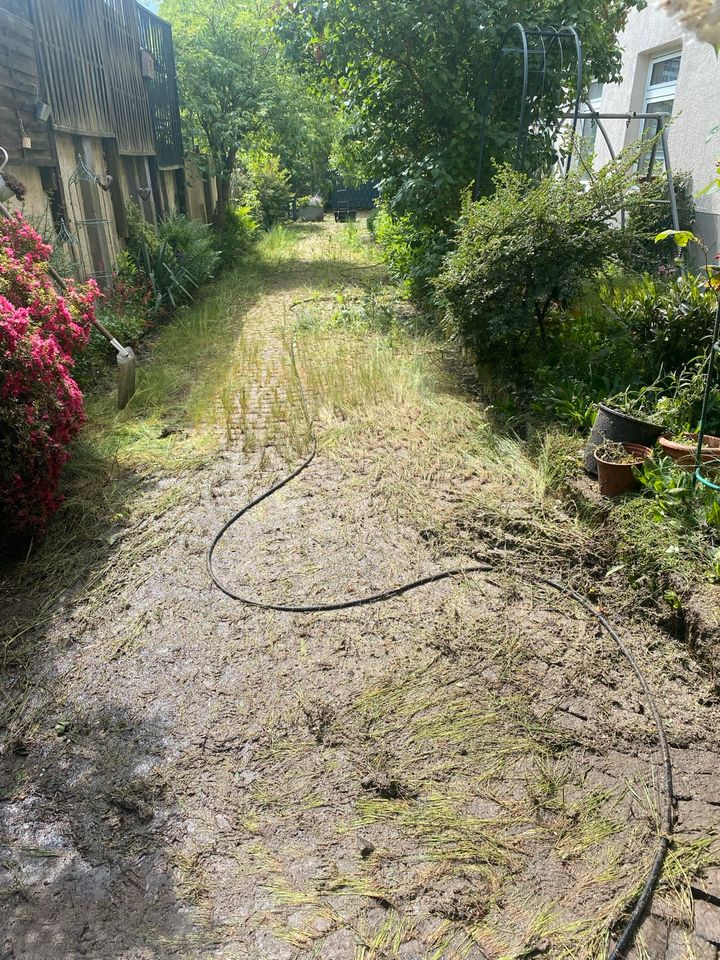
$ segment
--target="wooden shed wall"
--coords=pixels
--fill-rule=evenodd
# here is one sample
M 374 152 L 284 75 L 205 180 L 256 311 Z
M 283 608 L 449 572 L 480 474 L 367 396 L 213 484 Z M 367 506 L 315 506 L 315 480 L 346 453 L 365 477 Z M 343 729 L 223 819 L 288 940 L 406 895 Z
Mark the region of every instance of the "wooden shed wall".
M 21 15 L 27 12 L 27 0 L 4 0 L 0 6 L 0 145 L 7 150 L 12 163 L 27 165 L 53 165 L 47 124 L 36 121 L 34 112 L 37 99 L 43 94 L 35 43 L 35 31 L 32 23 Z M 24 150 L 21 143 L 21 122 L 25 131 L 32 141 L 32 148 Z
M 62 132 L 117 139 L 119 153 L 138 155 L 152 155 L 154 150 L 150 113 L 141 70 L 139 30 L 135 0 L 30 0 L 37 31 L 37 42 L 56 129 Z
M 153 122 L 158 166 L 167 170 L 182 167 L 184 157 L 172 31 L 171 25 L 144 7 L 138 7 L 141 45 L 152 54 L 154 65 L 154 77 L 146 81 Z

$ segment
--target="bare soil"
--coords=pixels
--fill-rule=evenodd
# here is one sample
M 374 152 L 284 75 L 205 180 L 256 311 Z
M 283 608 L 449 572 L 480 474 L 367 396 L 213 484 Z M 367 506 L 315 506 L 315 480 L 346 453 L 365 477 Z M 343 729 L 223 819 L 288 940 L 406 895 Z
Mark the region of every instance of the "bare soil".
M 337 229 L 327 224 L 305 234 L 294 261 L 278 263 L 276 283 L 236 321 L 260 345 L 241 375 L 252 402 L 233 400 L 229 438 L 205 470 L 159 479 L 143 490 L 155 516 L 112 533 L 102 591 L 77 582 L 28 638 L 33 656 L 6 669 L 6 734 L 1 748 L 0 847 L 0 957 L 4 960 L 155 960 L 161 958 L 376 960 L 475 960 L 520 957 L 599 957 L 652 858 L 657 837 L 655 731 L 636 682 L 612 643 L 572 601 L 528 582 L 523 572 L 544 570 L 589 592 L 614 617 L 651 680 L 671 738 L 676 773 L 677 837 L 663 885 L 643 930 L 645 957 L 716 957 L 712 842 L 720 820 L 720 711 L 714 677 L 639 606 L 601 559 L 602 545 L 563 540 L 561 515 L 553 539 L 533 543 L 534 515 L 521 491 L 508 484 L 502 511 L 488 477 L 437 483 L 416 477 L 417 497 L 430 497 L 437 527 L 430 529 L 386 492 L 377 465 L 406 456 L 404 432 L 357 431 L 351 453 L 324 444 L 313 468 L 233 529 L 218 556 L 225 577 L 252 598 L 308 602 L 357 597 L 479 556 L 493 560 L 495 573 L 433 585 L 375 607 L 307 616 L 270 613 L 228 600 L 209 584 L 204 557 L 211 536 L 226 518 L 285 471 L 289 454 L 266 441 L 293 402 L 279 373 L 287 368 L 288 305 L 316 290 L 324 247 L 316 240 Z M 13 616 L 39 603 L 15 567 Z M 348 283 L 337 264 L 322 286 L 339 289 Z

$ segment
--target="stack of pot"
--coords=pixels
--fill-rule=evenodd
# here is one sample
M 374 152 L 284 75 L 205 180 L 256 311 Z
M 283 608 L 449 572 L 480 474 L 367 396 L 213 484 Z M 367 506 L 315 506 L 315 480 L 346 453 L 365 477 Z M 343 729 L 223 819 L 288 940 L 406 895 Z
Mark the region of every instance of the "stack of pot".
M 594 426 L 584 452 L 583 458 L 585 469 L 592 475 L 597 477 L 598 470 L 594 451 L 606 440 L 639 445 L 650 448 L 654 446 L 663 432 L 663 427 L 646 421 L 640 420 L 604 404 L 600 403 Z

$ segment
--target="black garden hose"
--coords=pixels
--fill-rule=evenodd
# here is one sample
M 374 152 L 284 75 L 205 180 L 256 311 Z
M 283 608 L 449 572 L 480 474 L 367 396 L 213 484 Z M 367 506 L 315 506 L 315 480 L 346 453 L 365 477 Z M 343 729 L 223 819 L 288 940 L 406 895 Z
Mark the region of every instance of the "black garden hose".
M 631 946 L 659 881 L 673 831 L 673 788 L 671 755 L 663 723 L 651 688 L 638 662 L 608 619 L 590 603 L 587 598 L 568 585 L 539 575 L 515 571 L 517 577 L 552 589 L 573 599 L 597 620 L 604 631 L 612 638 L 640 685 L 655 725 L 662 762 L 664 785 L 662 796 L 661 828 L 656 853 L 640 894 L 608 960 L 621 960 Z M 290 348 L 292 372 L 297 381 L 301 405 L 311 438 L 311 452 L 302 464 L 263 493 L 246 504 L 229 519 L 213 538 L 207 554 L 207 567 L 212 582 L 226 596 L 247 606 L 270 611 L 306 614 L 345 610 L 382 602 L 427 585 L 452 578 L 490 572 L 496 568 L 488 564 L 478 564 L 449 569 L 364 597 L 321 604 L 306 604 L 270 603 L 239 594 L 222 582 L 214 568 L 214 557 L 217 548 L 225 536 L 244 516 L 302 474 L 315 460 L 318 450 L 318 440 L 308 408 L 303 385 L 296 363 L 295 338 L 293 334 Z

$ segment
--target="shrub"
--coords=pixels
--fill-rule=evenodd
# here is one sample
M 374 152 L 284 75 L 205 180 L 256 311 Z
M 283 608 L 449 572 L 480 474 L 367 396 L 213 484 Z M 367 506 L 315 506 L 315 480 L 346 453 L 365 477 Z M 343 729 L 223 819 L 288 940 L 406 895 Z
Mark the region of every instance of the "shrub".
M 623 285 L 601 283 L 598 290 L 599 300 L 616 322 L 619 332 L 627 337 L 637 365 L 639 378 L 647 383 L 663 373 L 677 372 L 704 350 L 712 329 L 717 302 L 713 293 L 708 291 L 696 275 L 689 273 L 674 280 L 664 280 L 645 275 Z
M 126 217 L 128 232 L 126 243 L 126 251 L 134 264 L 139 267 L 143 258 L 143 250 L 147 249 L 153 254 L 160 242 L 156 228 L 145 219 L 140 209 L 136 203 L 129 201 L 126 205 Z
M 168 309 L 173 309 L 192 298 L 192 292 L 199 284 L 184 261 L 186 257 L 181 250 L 176 254 L 170 242 L 159 234 L 158 229 L 146 222 L 136 204 L 130 202 L 127 206 L 128 235 L 126 250 L 134 276 L 145 286 L 147 291 L 146 300 L 149 312 L 155 316 Z M 177 236 L 181 230 L 177 225 L 178 217 L 173 219 Z M 204 258 L 201 253 L 197 259 L 202 262 Z M 187 241 L 188 232 L 184 230 L 184 236 Z
M 439 273 L 450 244 L 447 233 L 423 223 L 411 213 L 395 217 L 386 206 L 381 206 L 374 215 L 371 230 L 376 240 L 382 248 L 391 275 L 395 281 L 401 284 L 405 294 L 413 299 L 426 300 L 432 292 L 432 282 Z
M 645 271 L 662 272 L 673 263 L 677 256 L 677 247 L 671 237 L 659 243 L 654 242 L 656 235 L 670 226 L 671 217 L 667 176 L 663 175 L 649 181 L 645 180 L 639 184 L 639 192 L 633 202 L 631 214 L 628 219 L 628 227 L 635 241 L 633 254 L 639 268 Z M 676 173 L 673 178 L 680 230 L 690 230 L 694 222 L 695 212 L 690 173 Z
M 62 468 L 69 456 L 68 447 L 84 422 L 83 396 L 72 374 L 75 355 L 86 343 L 98 289 L 92 280 L 83 288 L 70 283 L 66 296 L 59 296 L 49 278 L 46 265 L 52 250 L 19 215 L 0 224 L 0 447 L 0 514 L 4 530 L 17 534 L 40 530 L 60 503 L 59 485 Z
M 457 240 L 435 285 L 450 329 L 458 332 L 480 361 L 491 361 L 505 368 L 526 368 L 536 362 L 533 351 L 539 339 L 545 344 L 553 332 L 552 323 L 562 323 L 564 312 L 556 309 L 578 293 L 588 278 L 613 259 L 618 260 L 628 250 L 629 236 L 624 232 L 613 228 L 610 222 L 624 202 L 630 175 L 627 157 L 602 169 L 589 186 L 583 184 L 579 170 L 564 178 L 546 177 L 537 184 L 509 167 L 502 168 L 495 179 L 495 194 L 476 202 L 465 201 Z
M 220 262 L 223 267 L 235 265 L 251 248 L 257 236 L 258 230 L 258 222 L 253 218 L 251 208 L 247 206 L 230 206 L 227 211 L 223 224 L 222 232 L 216 240 L 220 250 Z
M 254 217 L 267 229 L 286 218 L 292 195 L 289 172 L 282 168 L 280 158 L 265 151 L 253 151 L 245 156 L 245 170 L 239 183 L 243 204 L 251 208 Z
M 210 226 L 200 221 L 190 220 L 185 215 L 174 215 L 162 221 L 158 227 L 159 239 L 167 242 L 178 264 L 183 267 L 196 285 L 201 286 L 208 282 L 214 275 L 221 255 L 215 248 L 214 235 Z
M 97 315 L 119 341 L 124 345 L 136 346 L 152 321 L 152 288 L 136 268 L 127 251 L 119 256 L 114 274 L 112 287 L 97 304 L 96 311 Z M 104 337 L 93 326 L 86 346 L 76 358 L 74 372 L 75 379 L 82 385 L 96 382 L 98 375 L 109 362 L 115 360 L 116 352 Z

